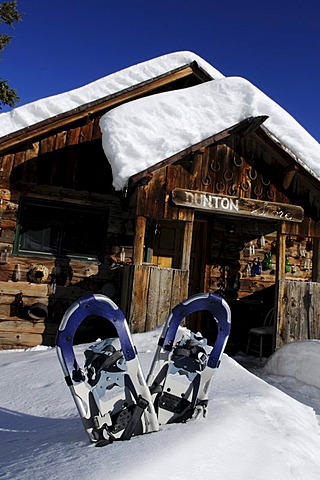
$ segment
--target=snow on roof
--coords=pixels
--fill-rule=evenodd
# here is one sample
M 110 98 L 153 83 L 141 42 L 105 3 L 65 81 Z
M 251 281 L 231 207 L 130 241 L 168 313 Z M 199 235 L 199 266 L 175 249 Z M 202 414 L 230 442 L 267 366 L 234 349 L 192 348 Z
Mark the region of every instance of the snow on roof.
M 100 123 L 104 151 L 111 165 L 113 173 L 113 184 L 116 190 L 123 189 L 131 176 L 225 129 L 230 127 L 251 116 L 267 115 L 269 117 L 264 124 L 272 134 L 298 157 L 297 161 L 320 181 L 320 145 L 292 116 L 247 80 L 237 77 L 222 77 L 218 79 L 186 89 L 162 93 L 133 101 L 111 110 L 102 117 Z
M 136 65 L 129 67 L 74 90 L 45 98 L 39 100 L 14 109 L 8 112 L 0 114 L 0 137 L 1 137 L 66 112 L 90 102 L 95 101 L 151 79 L 175 69 L 196 61 L 200 67 L 204 69 L 212 78 L 223 78 L 222 74 L 199 56 L 191 52 L 183 51 L 164 55 Z

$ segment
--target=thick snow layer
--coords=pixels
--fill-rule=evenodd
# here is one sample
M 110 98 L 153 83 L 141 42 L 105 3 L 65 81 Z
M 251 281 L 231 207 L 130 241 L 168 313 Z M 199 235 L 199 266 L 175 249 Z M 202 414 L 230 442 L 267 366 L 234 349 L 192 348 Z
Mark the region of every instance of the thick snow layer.
M 222 74 L 199 56 L 191 52 L 176 52 L 158 57 L 150 60 L 127 68 L 112 74 L 79 88 L 73 90 L 36 101 L 4 113 L 0 114 L 0 137 L 19 130 L 60 114 L 67 112 L 82 105 L 102 98 L 151 79 L 194 61 L 208 73 L 213 78 L 223 78 Z
M 301 479 L 318 480 L 320 469 L 320 428 L 313 410 L 248 372 L 232 359 L 225 355 L 211 386 L 207 417 L 183 424 L 177 424 L 161 427 L 160 431 L 101 448 L 90 445 L 65 382 L 54 348 L 18 352 L 0 351 L 0 362 L 2 385 L 0 392 L 0 458 L 2 479 L 46 480 L 84 480 L 89 478 L 93 480 L 158 480 L 163 476 L 175 480 L 231 479 L 246 480 L 268 480 L 272 479 L 291 480 Z M 158 336 L 158 331 L 135 335 L 134 339 L 144 371 L 148 371 Z M 80 359 L 84 346 L 79 346 L 75 349 Z M 285 363 L 286 353 L 285 349 L 282 357 Z M 290 354 L 286 361 L 291 362 Z
M 320 356 L 320 340 L 306 340 L 308 341 L 295 342 L 287 344 L 274 353 L 269 359 L 265 367 L 266 374 L 285 376 L 304 382 L 319 389 L 319 396 L 320 394 L 320 378 L 319 374 Z
M 187 89 L 163 93 L 131 102 L 113 109 L 102 117 L 100 124 L 103 135 L 103 145 L 105 153 L 112 167 L 115 189 L 120 190 L 124 188 L 130 176 L 135 174 L 181 151 L 186 148 L 211 136 L 251 116 L 268 115 L 268 119 L 264 124 L 272 134 L 297 156 L 303 166 L 318 178 L 320 177 L 320 145 L 293 117 L 261 91 L 244 78 L 228 77 L 219 79 Z

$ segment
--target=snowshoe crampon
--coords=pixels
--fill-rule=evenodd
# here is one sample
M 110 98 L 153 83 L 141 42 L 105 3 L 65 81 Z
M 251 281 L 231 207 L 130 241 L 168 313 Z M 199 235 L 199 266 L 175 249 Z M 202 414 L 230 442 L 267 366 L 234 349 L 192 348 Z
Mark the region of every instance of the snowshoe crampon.
M 181 303 L 173 309 L 162 331 L 146 382 L 143 374 L 124 314 L 113 301 L 103 295 L 90 295 L 77 301 L 66 311 L 58 331 L 56 345 L 59 360 L 69 387 L 86 430 L 91 440 L 101 446 L 116 440 L 129 440 L 132 436 L 159 430 L 159 425 L 177 422 L 183 422 L 196 417 L 201 412 L 205 413 L 208 400 L 208 391 L 213 374 L 218 367 L 230 332 L 230 310 L 228 304 L 220 297 L 214 294 L 198 294 Z M 108 338 L 93 345 L 84 352 L 84 365 L 82 369 L 77 362 L 73 346 L 75 332 L 84 320 L 92 314 L 113 323 L 119 337 L 115 339 Z M 200 333 L 196 334 L 184 328 L 182 336 L 179 326 L 187 316 L 202 310 L 208 311 L 212 320 L 217 324 L 217 337 L 213 346 L 210 346 Z
M 128 440 L 132 436 L 158 430 L 159 427 L 150 392 L 148 388 L 135 350 L 124 314 L 111 299 L 102 295 L 89 295 L 76 302 L 66 311 L 59 328 L 56 343 L 58 357 L 64 373 L 66 382 L 70 389 L 85 428 L 91 440 L 102 446 L 115 440 Z M 88 348 L 85 352 L 85 359 L 84 368 L 80 367 L 76 359 L 73 344 L 74 335 L 79 326 L 87 317 L 92 315 L 99 316 L 113 324 L 118 334 L 118 339 L 107 339 Z

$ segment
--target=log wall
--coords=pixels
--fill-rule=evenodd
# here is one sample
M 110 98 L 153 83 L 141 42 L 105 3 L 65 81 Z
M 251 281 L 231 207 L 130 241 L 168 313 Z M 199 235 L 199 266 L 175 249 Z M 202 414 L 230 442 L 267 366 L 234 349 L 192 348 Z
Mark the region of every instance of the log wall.
M 117 299 L 119 292 L 119 270 L 111 271 L 109 258 L 112 254 L 114 262 L 119 261 L 119 251 L 120 243 L 129 247 L 126 252 L 126 262 L 131 262 L 132 255 L 134 215 L 127 209 L 123 208 L 121 197 L 113 193 L 111 168 L 104 154 L 101 144 L 101 133 L 99 127 L 99 117 L 91 118 L 87 117 L 70 124 L 68 129 L 60 129 L 28 142 L 21 143 L 0 157 L 0 348 L 28 347 L 39 344 L 54 345 L 57 328 L 66 309 L 78 298 L 89 293 L 102 293 L 110 290 L 109 285 L 113 285 Z M 105 227 L 108 232 L 102 261 L 87 261 L 70 259 L 66 281 L 52 290 L 56 260 L 54 256 L 27 256 L 15 254 L 14 247 L 18 216 L 19 203 L 22 196 L 32 198 L 49 200 L 83 206 L 102 208 L 108 211 L 108 223 Z M 33 321 L 28 314 L 28 308 L 38 301 L 47 307 L 49 314 L 47 318 Z M 41 284 L 33 283 L 29 276 L 30 269 L 36 265 L 44 265 L 48 271 L 48 276 Z M 21 281 L 14 282 L 14 271 L 18 263 L 20 267 Z M 16 306 L 16 299 L 20 295 L 21 304 L 18 312 Z

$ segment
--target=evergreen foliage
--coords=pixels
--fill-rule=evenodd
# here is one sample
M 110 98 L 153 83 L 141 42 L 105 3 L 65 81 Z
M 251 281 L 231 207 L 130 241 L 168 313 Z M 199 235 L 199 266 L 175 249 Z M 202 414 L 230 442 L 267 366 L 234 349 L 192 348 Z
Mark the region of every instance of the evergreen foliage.
M 18 22 L 22 19 L 22 15 L 18 11 L 17 0 L 7 1 L 0 4 L 0 25 L 5 24 L 13 28 L 14 28 L 14 23 Z M 7 105 L 13 107 L 19 100 L 19 98 L 16 91 L 11 88 L 7 80 L 0 78 L 0 110 L 2 109 L 1 105 Z M 0 34 L 0 59 L 2 53 L 4 49 L 10 42 L 12 38 L 11 36 L 4 34 Z

